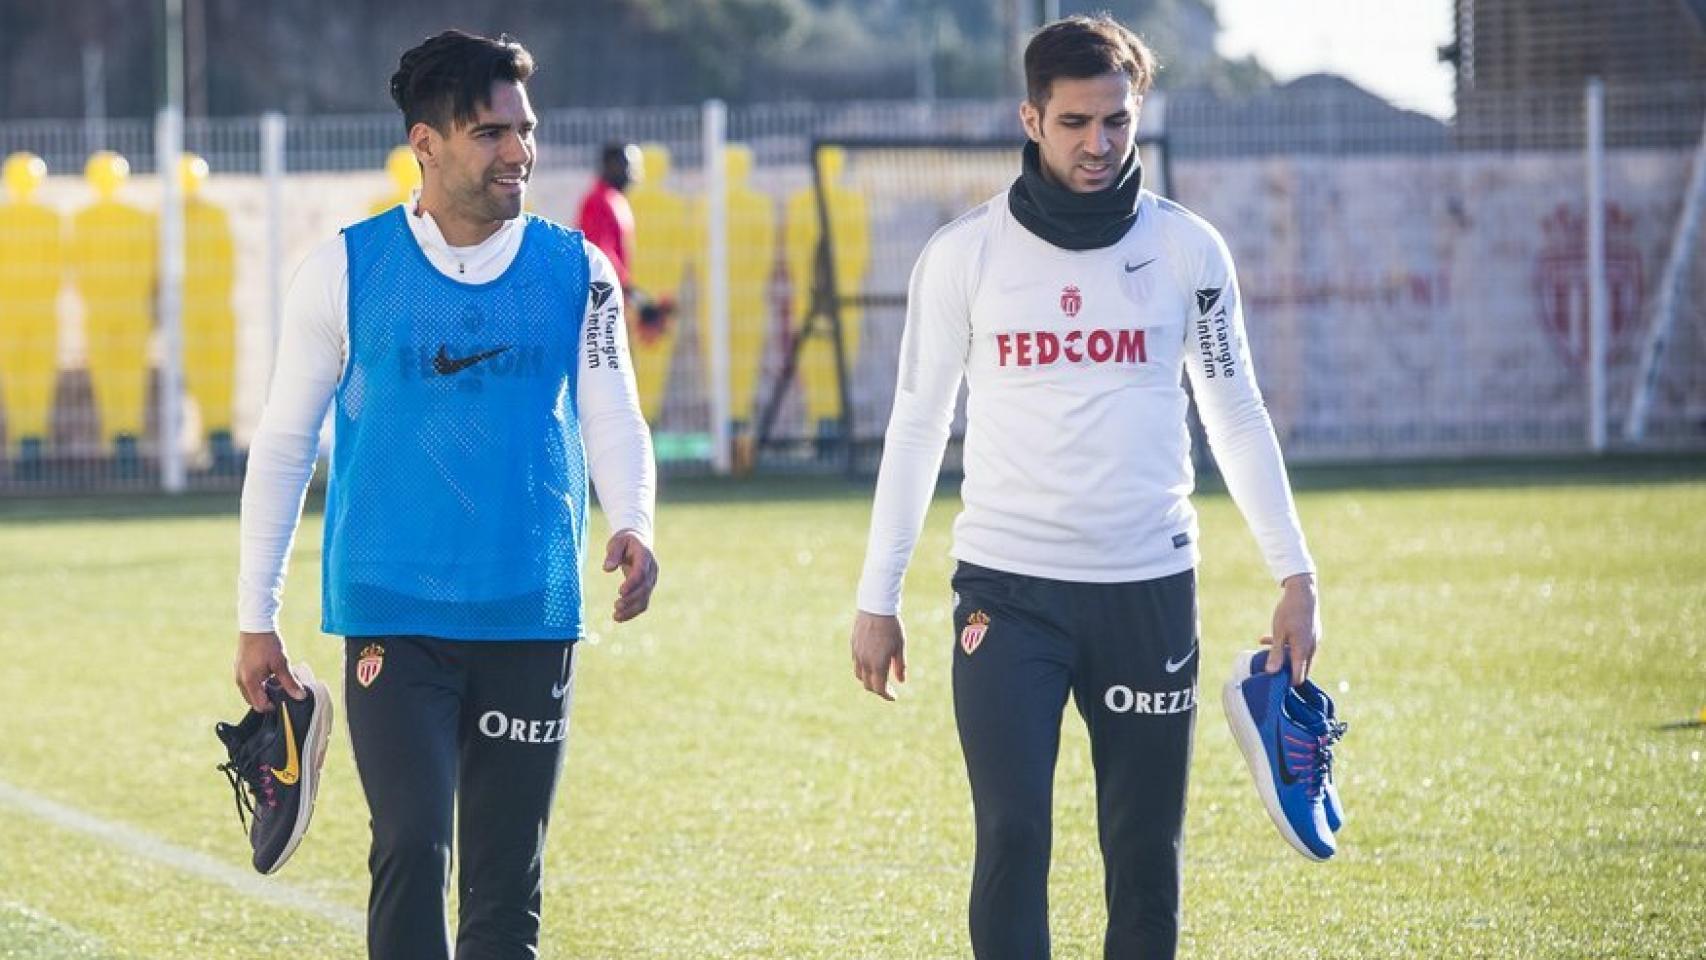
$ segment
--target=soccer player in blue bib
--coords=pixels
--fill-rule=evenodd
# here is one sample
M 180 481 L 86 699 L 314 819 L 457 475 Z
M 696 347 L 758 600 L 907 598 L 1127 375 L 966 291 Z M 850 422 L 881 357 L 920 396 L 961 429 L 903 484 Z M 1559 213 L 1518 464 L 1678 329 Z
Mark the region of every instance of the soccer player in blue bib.
M 606 257 L 574 230 L 521 212 L 528 178 L 535 168 L 535 117 L 525 89 L 534 61 L 520 44 L 450 30 L 404 53 L 390 86 L 424 179 L 419 195 L 345 231 L 310 254 L 290 286 L 270 397 L 252 442 L 242 502 L 237 685 L 255 711 L 274 710 L 267 686 L 302 698 L 277 623 L 286 563 L 328 405 L 335 421 L 322 553 L 322 630 L 344 637 L 347 721 L 372 824 L 367 949 L 378 960 L 470 960 L 535 956 L 539 930 L 543 844 L 567 734 L 576 642 L 585 633 L 580 570 L 586 549 L 589 472 L 612 530 L 602 568 L 623 574 L 613 619 L 626 621 L 646 611 L 658 572 L 651 548 L 655 467 L 628 354 L 620 284 Z M 453 945 L 444 913 L 455 837 L 460 914 Z
M 1132 32 L 1106 17 L 1069 17 L 1039 30 L 1024 53 L 1028 95 L 1019 112 L 1029 139 L 1013 186 L 938 231 L 920 256 L 912 277 L 894 407 L 886 438 L 851 644 L 855 677 L 887 700 L 891 674 L 905 680 L 905 640 L 898 614 L 902 579 L 931 498 L 961 383 L 968 384 L 962 510 L 954 526 L 954 707 L 973 800 L 977 840 L 970 901 L 970 936 L 978 960 L 1038 960 L 1049 955 L 1047 897 L 1053 777 L 1064 708 L 1069 696 L 1086 724 L 1094 763 L 1108 915 L 1104 951 L 1107 958 L 1171 958 L 1178 939 L 1184 809 L 1199 670 L 1195 569 L 1198 560 L 1184 371 L 1226 481 L 1280 587 L 1266 671 L 1290 661 L 1293 684 L 1306 678 L 1319 633 L 1314 573 L 1272 426 L 1254 379 L 1231 257 L 1215 229 L 1184 208 L 1145 189 L 1134 137 L 1141 100 L 1155 74 L 1152 54 Z

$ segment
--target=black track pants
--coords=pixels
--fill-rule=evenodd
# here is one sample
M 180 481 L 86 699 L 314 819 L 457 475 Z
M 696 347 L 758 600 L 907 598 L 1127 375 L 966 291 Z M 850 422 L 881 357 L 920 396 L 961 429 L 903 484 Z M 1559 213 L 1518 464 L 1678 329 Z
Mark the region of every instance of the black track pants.
M 368 949 L 371 960 L 515 960 L 537 957 L 541 894 L 541 869 L 547 825 L 566 741 L 574 649 L 570 642 L 448 641 L 419 637 L 346 638 L 346 694 L 348 723 L 357 767 L 372 819 L 371 886 L 368 913 Z M 459 922 L 453 955 L 445 916 L 454 826 L 459 860 Z
M 953 677 L 956 718 L 972 791 L 976 825 L 976 852 L 970 903 L 970 935 L 977 960 L 1040 960 L 1049 956 L 1047 884 L 1051 844 L 1052 786 L 1064 707 L 1070 692 L 1088 729 L 1094 762 L 1108 914 L 1105 958 L 1172 958 L 1178 939 L 1183 817 L 1196 702 L 1197 652 L 1194 570 L 1144 582 L 1104 584 L 1062 582 L 999 572 L 961 562 L 954 576 L 956 642 Z

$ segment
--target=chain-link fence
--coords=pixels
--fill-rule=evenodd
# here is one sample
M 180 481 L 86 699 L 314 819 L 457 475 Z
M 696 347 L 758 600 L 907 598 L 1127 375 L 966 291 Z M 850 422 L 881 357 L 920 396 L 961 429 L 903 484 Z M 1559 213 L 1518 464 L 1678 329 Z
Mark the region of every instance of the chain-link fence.
M 1281 440 L 1293 457 L 1331 459 L 1557 453 L 1586 449 L 1589 433 L 1590 246 L 1587 239 L 1587 143 L 1583 89 L 1535 92 L 1465 106 L 1454 124 L 1392 110 L 1352 88 L 1304 90 L 1268 111 L 1204 98 L 1178 99 L 1168 108 L 1177 197 L 1222 230 L 1237 260 L 1256 362 Z M 1673 243 L 1706 113 L 1706 86 L 1613 89 L 1604 109 L 1604 273 L 1609 307 L 1606 364 L 1608 420 L 1620 424 L 1629 405 L 1642 335 L 1654 322 L 1659 280 L 1669 257 L 1683 257 L 1682 283 L 1700 291 L 1706 267 L 1697 241 L 1678 251 Z M 1660 371 L 1649 444 L 1706 446 L 1706 316 L 1698 301 L 1679 298 L 1673 339 Z
M 1288 453 L 1298 459 L 1347 459 L 1541 453 L 1586 449 L 1590 266 L 1585 195 L 1587 150 L 1581 90 L 1480 100 L 1452 123 L 1394 109 L 1354 87 L 1324 81 L 1233 102 L 1199 94 L 1152 98 L 1145 121 L 1165 137 L 1169 189 L 1223 231 L 1238 262 L 1257 367 Z M 710 204 L 704 109 L 546 111 L 540 116 L 540 164 L 528 196 L 533 212 L 572 224 L 604 141 L 644 143 L 648 176 L 629 191 L 637 219 L 636 284 L 673 311 L 633 333 L 642 397 L 667 470 L 706 470 L 723 461 L 718 445 L 749 432 L 810 302 L 816 224 L 811 157 L 814 142 L 866 138 L 1019 142 L 1015 105 L 984 101 L 747 107 L 727 111 L 723 203 Z M 7 176 L 9 199 L 0 209 L 0 493 L 159 486 L 158 372 L 166 362 L 154 323 L 157 198 L 152 123 L 8 123 L 0 127 L 0 156 L 28 150 L 46 162 L 46 180 Z M 212 169 L 188 201 L 181 379 L 189 401 L 172 443 L 188 458 L 190 486 L 233 486 L 264 399 L 282 290 L 307 251 L 402 193 L 385 168 L 403 133 L 395 115 L 288 120 L 270 155 L 267 124 L 252 118 L 187 123 L 184 144 Z M 1676 249 L 1706 98 L 1698 85 L 1614 89 L 1606 102 L 1604 275 L 1608 304 L 1607 413 L 1615 431 L 1634 397 L 1638 357 L 1666 276 L 1697 292 L 1706 275 L 1697 237 Z M 935 220 L 966 204 L 952 151 L 884 173 L 893 190 L 850 176 L 836 188 L 863 205 L 866 236 L 831 239 L 864 260 L 853 296 L 892 294 Z M 1646 444 L 1706 447 L 1706 322 L 1698 296 L 1677 296 L 1652 395 Z M 851 351 L 849 393 L 861 434 L 881 435 L 901 311 L 872 311 Z M 783 426 L 810 440 L 826 418 L 800 386 L 784 399 Z M 89 158 L 100 148 L 128 158 L 130 179 Z M 1005 176 L 997 150 L 984 190 L 999 191 Z M 726 268 L 714 284 L 707 270 L 720 243 Z

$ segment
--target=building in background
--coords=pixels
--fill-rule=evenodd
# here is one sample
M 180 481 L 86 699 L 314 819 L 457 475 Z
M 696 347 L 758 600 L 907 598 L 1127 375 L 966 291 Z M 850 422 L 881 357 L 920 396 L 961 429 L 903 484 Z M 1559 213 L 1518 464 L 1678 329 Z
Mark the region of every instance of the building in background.
M 1467 146 L 1572 146 L 1580 143 L 1580 126 L 1560 121 L 1580 116 L 1582 87 L 1589 77 L 1599 76 L 1607 86 L 1607 142 L 1622 145 L 1674 145 L 1695 142 L 1700 136 L 1698 118 L 1706 101 L 1706 0 L 1456 0 L 1455 39 L 1440 55 L 1455 67 L 1458 134 Z

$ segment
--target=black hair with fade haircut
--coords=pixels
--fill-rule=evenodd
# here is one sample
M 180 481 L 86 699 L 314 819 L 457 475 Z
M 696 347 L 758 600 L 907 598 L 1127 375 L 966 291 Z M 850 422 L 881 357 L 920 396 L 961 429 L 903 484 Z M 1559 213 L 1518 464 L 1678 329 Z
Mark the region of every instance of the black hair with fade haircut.
M 1105 12 L 1093 17 L 1075 15 L 1047 24 L 1032 37 L 1025 50 L 1024 65 L 1028 100 L 1040 110 L 1047 104 L 1054 81 L 1059 78 L 1087 79 L 1118 71 L 1126 73 L 1131 79 L 1134 93 L 1141 96 L 1148 92 L 1153 82 L 1157 64 L 1154 54 L 1138 36 Z
M 479 106 L 490 104 L 492 85 L 497 82 L 525 83 L 536 70 L 532 55 L 516 40 L 505 34 L 495 40 L 454 29 L 438 33 L 403 54 L 389 84 L 390 96 L 403 113 L 405 131 L 411 130 L 416 123 L 425 123 L 447 136 L 455 125 L 472 125 Z

